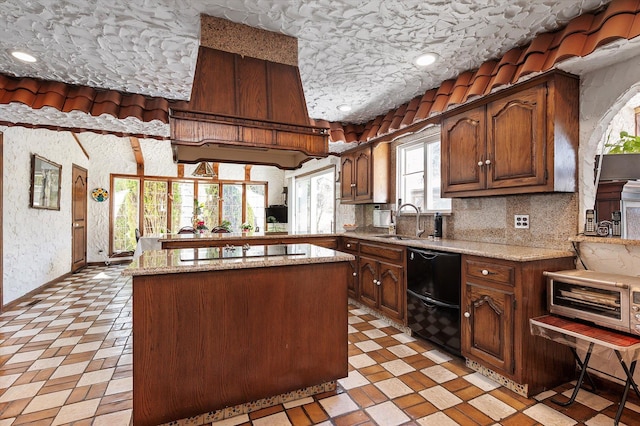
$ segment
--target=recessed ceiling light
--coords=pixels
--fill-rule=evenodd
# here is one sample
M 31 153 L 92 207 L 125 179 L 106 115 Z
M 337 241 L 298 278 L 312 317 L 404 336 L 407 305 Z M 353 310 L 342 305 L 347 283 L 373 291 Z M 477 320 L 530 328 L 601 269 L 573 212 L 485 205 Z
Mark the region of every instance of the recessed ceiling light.
M 17 59 L 22 61 L 32 63 L 37 61 L 37 59 L 33 56 L 27 53 L 19 51 L 14 51 L 10 53 L 12 54 L 11 55 Z
M 432 53 L 427 53 L 417 57 L 415 60 L 415 64 L 419 66 L 427 66 L 432 64 L 437 61 L 438 56 L 436 54 Z
M 352 108 L 350 105 L 344 104 L 340 104 L 342 105 L 337 106 L 337 109 L 343 112 L 348 112 L 352 110 Z

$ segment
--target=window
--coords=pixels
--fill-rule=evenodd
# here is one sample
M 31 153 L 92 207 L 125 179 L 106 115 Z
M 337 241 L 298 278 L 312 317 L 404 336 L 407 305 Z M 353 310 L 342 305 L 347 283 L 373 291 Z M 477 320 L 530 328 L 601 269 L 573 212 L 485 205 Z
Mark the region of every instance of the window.
M 206 181 L 195 179 L 178 178 L 174 179 L 131 176 L 112 176 L 112 221 L 110 254 L 134 252 L 136 245 L 135 230 L 139 229 L 144 235 L 149 235 L 174 232 L 185 226 L 193 226 L 195 202 L 200 206 L 201 216 L 209 230 L 226 220 L 230 221 L 232 231 L 239 231 L 242 222 L 248 222 L 257 230 L 266 226 L 265 216 L 267 184 L 260 182 L 242 182 Z
M 397 160 L 398 168 L 397 191 L 399 202 L 414 204 L 426 212 L 439 212 L 451 210 L 451 199 L 440 198 L 440 142 L 439 133 L 426 136 L 419 136 L 419 139 L 407 142 L 397 147 Z
M 314 173 L 294 178 L 294 230 L 299 233 L 330 233 L 334 232 L 335 190 L 335 169 L 332 167 Z

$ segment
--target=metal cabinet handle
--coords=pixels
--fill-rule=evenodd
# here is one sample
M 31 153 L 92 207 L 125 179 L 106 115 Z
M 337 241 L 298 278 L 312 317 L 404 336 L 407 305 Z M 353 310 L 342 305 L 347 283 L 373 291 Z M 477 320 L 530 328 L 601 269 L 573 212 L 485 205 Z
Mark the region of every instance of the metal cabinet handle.
M 356 185 L 357 184 L 353 183 L 350 185 L 352 188 L 356 187 Z
M 470 317 L 470 313 L 468 312 L 466 312 L 463 314 L 465 318 L 469 318 Z
M 484 163 L 481 161 L 480 161 L 477 163 L 479 167 L 482 167 Z
M 353 272 L 353 276 L 356 277 L 357 275 L 357 273 L 355 272 Z
M 351 247 L 351 244 L 346 244 L 346 247 L 349 248 Z
M 485 162 L 486 165 L 490 165 L 491 164 L 491 160 L 487 159 Z
M 487 276 L 485 275 L 489 275 L 489 271 L 485 269 L 481 271 L 481 274 Z

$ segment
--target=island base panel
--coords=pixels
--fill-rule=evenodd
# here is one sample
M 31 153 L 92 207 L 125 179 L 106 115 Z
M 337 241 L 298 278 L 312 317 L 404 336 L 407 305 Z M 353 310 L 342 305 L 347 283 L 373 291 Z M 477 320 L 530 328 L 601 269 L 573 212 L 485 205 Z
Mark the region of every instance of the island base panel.
M 134 361 L 133 414 L 135 426 L 154 425 L 256 400 L 347 377 L 347 373 L 347 262 L 144 276 L 135 276 L 133 283 L 133 303 Z

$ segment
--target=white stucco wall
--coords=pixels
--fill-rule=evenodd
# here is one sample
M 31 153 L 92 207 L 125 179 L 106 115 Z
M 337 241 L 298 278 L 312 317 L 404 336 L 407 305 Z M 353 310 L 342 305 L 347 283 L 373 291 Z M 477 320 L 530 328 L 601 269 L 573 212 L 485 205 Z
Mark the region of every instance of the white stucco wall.
M 4 133 L 3 242 L 3 304 L 8 303 L 45 284 L 69 272 L 71 268 L 71 165 L 76 164 L 88 170 L 87 233 L 87 259 L 88 263 L 105 261 L 109 245 L 109 202 L 95 202 L 90 195 L 91 190 L 99 187 L 110 189 L 110 174 L 137 174 L 137 167 L 129 138 L 95 134 L 87 132 L 77 135 L 89 158 L 85 155 L 71 133 L 0 126 L 0 131 Z M 50 160 L 62 165 L 61 198 L 61 211 L 29 209 L 30 153 L 36 153 Z M 173 163 L 170 142 L 150 139 L 140 139 L 145 165 L 145 176 L 177 176 L 177 166 Z M 252 166 L 251 180 L 268 182 L 268 204 L 280 204 L 285 171 L 269 166 Z M 244 180 L 244 165 L 232 164 L 220 164 L 219 178 L 225 180 Z M 185 165 L 185 176 L 190 176 L 196 165 Z
M 594 175 L 593 171 L 595 155 L 600 152 L 601 146 L 607 137 L 608 129 L 613 119 L 640 90 L 640 76 L 637 70 L 640 65 L 640 55 L 627 60 L 586 74 L 581 76 L 580 104 L 580 137 L 579 160 L 579 187 L 580 195 L 579 204 L 580 212 L 593 208 L 595 197 Z M 580 232 L 585 220 L 580 214 Z
M 71 207 L 72 197 L 72 163 L 88 169 L 89 162 L 78 145 L 69 132 L 57 132 L 46 130 L 33 130 L 16 127 L 0 127 L 4 135 L 3 174 L 3 304 L 7 303 L 70 271 L 72 260 L 71 231 L 72 221 Z M 30 190 L 31 154 L 37 154 L 62 166 L 60 202 L 60 211 L 29 208 Z

